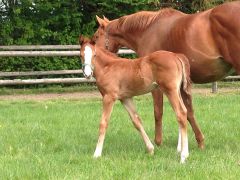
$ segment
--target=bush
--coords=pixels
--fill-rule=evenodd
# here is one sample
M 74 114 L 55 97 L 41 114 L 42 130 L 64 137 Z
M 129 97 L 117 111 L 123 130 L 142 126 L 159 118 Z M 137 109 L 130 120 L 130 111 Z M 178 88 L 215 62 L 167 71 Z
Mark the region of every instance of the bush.
M 83 34 L 88 36 L 92 35 L 98 26 L 95 19 L 95 14 L 100 16 L 104 15 L 110 19 L 117 18 L 124 15 L 133 13 L 142 10 L 157 10 L 163 7 L 172 7 L 188 13 L 205 9 L 224 2 L 223 0 L 208 1 L 204 0 L 196 0 L 190 2 L 186 0 L 141 0 L 137 1 L 123 0 L 93 0 L 89 1 L 81 0 L 63 0 L 59 1 L 45 0 L 37 0 L 33 1 L 29 0 L 2 0 L 0 3 L 0 45 L 40 45 L 77 44 L 79 34 Z M 79 66 L 78 58 L 73 58 L 70 60 L 67 58 L 59 58 L 0 58 L 0 71 L 16 71 L 39 70 L 73 69 L 77 69 Z

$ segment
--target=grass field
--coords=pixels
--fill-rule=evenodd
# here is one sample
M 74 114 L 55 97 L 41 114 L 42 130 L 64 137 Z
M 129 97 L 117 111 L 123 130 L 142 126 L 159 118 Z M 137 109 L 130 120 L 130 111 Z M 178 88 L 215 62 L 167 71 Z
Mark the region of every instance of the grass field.
M 117 103 L 112 114 L 103 150 L 103 156 L 99 159 L 92 158 L 98 136 L 98 128 L 101 111 L 101 101 L 97 99 L 65 100 L 31 101 L 22 100 L 6 101 L 0 101 L 0 179 L 122 179 L 232 179 L 238 179 L 240 176 L 240 145 L 240 92 L 235 93 L 213 94 L 204 95 L 198 94 L 194 94 L 194 104 L 196 116 L 205 136 L 206 147 L 203 151 L 198 149 L 190 126 L 188 127 L 190 156 L 186 164 L 182 165 L 179 162 L 179 156 L 176 151 L 177 140 L 178 136 L 178 129 L 175 117 L 166 99 L 164 110 L 164 141 L 161 147 L 155 147 L 155 153 L 152 157 L 146 153 L 144 144 L 139 134 L 134 128 L 121 104 Z M 145 129 L 152 141 L 154 137 L 154 126 L 152 100 L 150 96 L 136 97 L 135 102 L 139 113 L 142 118 Z

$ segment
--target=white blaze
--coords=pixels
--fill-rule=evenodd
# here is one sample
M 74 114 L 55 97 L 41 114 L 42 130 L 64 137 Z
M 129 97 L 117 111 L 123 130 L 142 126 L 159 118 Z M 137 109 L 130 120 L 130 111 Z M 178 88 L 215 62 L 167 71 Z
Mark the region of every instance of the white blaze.
M 91 69 L 92 63 L 91 65 L 92 61 L 92 58 L 93 54 L 92 50 L 89 46 L 85 46 L 84 55 L 84 59 L 85 63 L 84 72 L 87 77 L 91 76 L 92 72 L 92 67 Z

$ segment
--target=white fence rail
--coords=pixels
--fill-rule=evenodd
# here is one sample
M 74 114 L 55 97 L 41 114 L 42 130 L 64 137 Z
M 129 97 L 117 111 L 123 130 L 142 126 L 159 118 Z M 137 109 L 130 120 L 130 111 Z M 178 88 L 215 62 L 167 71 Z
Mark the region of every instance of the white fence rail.
M 80 45 L 36 45 L 30 46 L 26 46 L 0 46 L 0 58 L 9 57 L 43 57 L 66 56 L 71 57 L 76 56 L 80 56 Z M 38 84 L 45 84 L 68 83 L 76 83 L 91 82 L 95 82 L 95 79 L 77 78 L 43 78 L 39 79 L 20 79 L 4 80 L 0 80 L 0 85 L 17 85 Z M 13 77 L 32 76 L 36 76 L 57 75 L 78 74 L 82 74 L 82 70 L 60 70 L 58 71 L 44 71 L 22 72 L 0 72 L 0 78 L 2 77 L 6 78 L 7 77 Z M 131 54 L 136 53 L 129 49 L 120 49 L 117 54 Z
M 78 45 L 27 45 L 23 46 L 0 46 L 0 58 L 9 57 L 45 57 L 64 56 L 71 57 L 80 55 L 80 46 Z M 75 78 L 44 78 L 40 79 L 22 79 L 4 80 L 0 80 L 0 85 L 16 85 L 37 84 L 43 84 L 66 83 L 76 83 L 91 82 L 95 82 L 95 79 Z M 58 71 L 44 71 L 22 72 L 0 72 L 0 77 L 11 77 L 32 76 L 36 76 L 57 75 L 78 74 L 82 74 L 82 70 L 62 70 Z M 120 49 L 117 54 L 134 54 L 135 52 L 129 49 Z M 212 84 L 212 91 L 213 93 L 217 92 L 217 81 Z M 240 79 L 240 76 L 229 76 L 224 79 L 234 79 L 232 80 Z

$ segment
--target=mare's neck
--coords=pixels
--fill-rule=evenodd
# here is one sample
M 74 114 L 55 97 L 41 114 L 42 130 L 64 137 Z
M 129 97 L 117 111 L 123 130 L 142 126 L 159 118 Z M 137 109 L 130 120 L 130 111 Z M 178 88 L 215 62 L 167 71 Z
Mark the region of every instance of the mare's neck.
M 144 36 L 145 30 L 143 31 L 137 31 L 133 33 L 134 32 L 128 31 L 127 31 L 121 28 L 122 27 L 118 25 L 118 20 L 114 20 L 108 25 L 111 25 L 107 28 L 109 28 L 108 32 L 109 36 L 110 36 L 122 46 L 120 47 L 127 47 L 137 52 L 137 51 L 139 44 L 138 45 L 140 38 Z
M 155 12 L 150 12 L 144 11 L 136 13 L 131 15 L 125 16 L 115 20 L 111 21 L 107 28 L 108 33 L 111 38 L 119 44 L 127 47 L 133 50 L 140 56 L 144 56 L 148 54 L 157 50 L 162 49 L 161 45 L 161 41 L 165 40 L 165 35 L 169 32 L 165 30 L 173 26 L 174 22 L 181 17 L 187 15 L 177 10 L 171 9 L 166 9 Z M 152 40 L 154 42 L 148 42 Z M 161 34 L 161 38 L 159 37 Z M 158 38 L 158 40 L 155 39 Z

